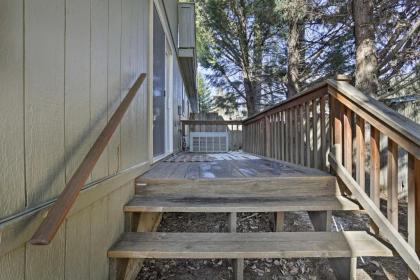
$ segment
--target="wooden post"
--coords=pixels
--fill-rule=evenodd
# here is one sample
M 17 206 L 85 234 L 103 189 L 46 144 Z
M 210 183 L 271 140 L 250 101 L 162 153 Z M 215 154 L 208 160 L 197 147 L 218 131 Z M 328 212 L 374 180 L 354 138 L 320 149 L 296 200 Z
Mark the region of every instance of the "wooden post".
M 311 132 L 310 125 L 310 103 L 308 102 L 306 103 L 305 104 L 305 114 L 306 136 L 306 166 L 309 167 L 311 166 L 311 137 L 310 130 Z
M 233 262 L 233 276 L 234 280 L 243 280 L 244 260 L 245 259 L 234 259 Z M 230 232 L 236 232 L 237 230 L 237 213 L 231 212 L 233 213 L 229 213 L 228 222 L 228 228 Z
M 322 170 L 326 170 L 327 163 L 326 158 L 327 160 L 327 140 L 326 127 L 326 123 L 325 100 L 326 96 L 322 96 L 320 99 L 320 116 L 321 136 L 321 168 Z
M 356 180 L 362 189 L 365 190 L 365 123 L 364 119 L 358 116 L 356 116 L 357 120 L 356 121 L 356 150 L 357 148 L 356 157 Z
M 285 212 L 276 212 L 275 215 L 275 230 L 276 232 L 280 232 L 284 231 L 284 230 Z
M 313 141 L 313 167 L 315 168 L 319 168 L 318 146 L 318 116 L 317 105 L 317 101 L 315 98 L 312 102 L 313 126 L 313 135 L 312 133 Z
M 387 201 L 387 218 L 396 229 L 398 229 L 398 145 L 388 137 L 388 148 L 387 155 L 388 159 L 387 168 L 387 192 L 388 196 Z
M 328 210 L 330 211 L 308 211 L 308 215 L 314 227 L 315 231 L 330 231 L 331 226 L 332 212 L 332 211 Z
M 334 99 L 335 108 L 334 123 L 334 143 L 335 157 L 337 161 L 338 164 L 342 164 L 342 117 L 341 119 L 342 111 L 342 104 L 338 102 L 338 101 Z
M 380 174 L 380 143 L 379 145 L 380 137 L 380 132 L 376 128 L 371 125 L 370 148 L 371 157 L 370 158 L 370 199 L 374 202 L 376 206 L 380 209 L 380 180 L 379 182 Z M 376 224 L 371 220 L 370 225 L 371 232 L 375 234 L 379 234 L 379 230 Z
M 265 156 L 270 157 L 271 151 L 271 130 L 270 119 L 267 115 L 265 118 L 265 133 L 266 137 L 265 142 Z
M 412 154 L 408 154 L 408 241 L 410 245 L 414 248 L 418 256 L 420 257 L 420 160 L 415 158 Z M 418 279 L 411 270 L 409 273 L 409 279 L 412 280 Z
M 350 109 L 346 108 L 344 113 L 343 116 L 344 130 L 343 134 L 344 138 L 343 144 L 344 164 L 345 167 L 349 172 L 351 175 L 352 173 L 352 129 L 351 125 L 352 113 Z

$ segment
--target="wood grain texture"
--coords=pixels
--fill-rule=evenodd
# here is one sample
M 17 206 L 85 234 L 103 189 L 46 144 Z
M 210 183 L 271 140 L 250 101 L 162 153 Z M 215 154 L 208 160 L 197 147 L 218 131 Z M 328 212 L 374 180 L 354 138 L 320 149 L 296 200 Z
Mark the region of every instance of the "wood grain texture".
M 356 180 L 363 190 L 364 188 L 365 190 L 365 152 L 366 150 L 365 145 L 365 121 L 361 118 L 358 116 L 356 116 L 356 171 Z
M 338 163 L 332 154 L 330 154 L 329 159 L 331 166 L 341 180 L 352 193 L 352 194 L 358 201 L 365 210 L 366 210 L 370 217 L 379 229 L 382 235 L 386 238 L 417 277 L 420 277 L 420 261 L 415 251 L 392 224 L 387 219 L 382 213 L 378 206 L 366 194 L 348 172 L 343 165 L 339 164 Z
M 120 241 L 111 248 L 108 253 L 108 257 L 121 258 L 235 258 L 283 258 L 306 257 L 341 257 L 364 256 L 393 256 L 392 251 L 387 247 L 365 232 L 287 232 L 265 233 L 125 233 Z
M 25 246 L 19 248 L 4 255 L 0 256 L 0 280 L 25 280 Z
M 387 217 L 397 230 L 398 228 L 398 147 L 396 143 L 389 139 L 388 138 L 388 143 L 387 158 L 388 158 L 387 167 Z
M 367 95 L 361 92 L 346 82 L 341 82 L 330 80 L 326 81 L 329 85 L 328 92 L 338 98 L 341 94 L 340 100 L 346 103 L 346 106 L 372 124 L 383 133 L 391 138 L 401 146 L 418 158 L 420 155 L 420 125 L 412 121 L 391 109 L 382 103 Z
M 409 154 L 408 163 L 408 242 L 414 249 L 418 256 L 420 256 L 420 191 L 420 160 L 416 159 L 413 155 Z M 411 270 L 409 273 L 409 279 L 417 279 Z
M 379 147 L 380 134 L 378 130 L 371 126 L 370 129 L 370 157 L 370 197 L 376 206 L 379 207 L 380 203 L 380 164 L 380 145 Z
M 65 39 L 64 35 L 65 25 L 65 0 L 25 0 L 25 52 L 25 140 L 26 162 L 27 204 L 30 208 L 57 196 L 63 189 L 65 185 L 64 130 L 64 83 Z M 45 42 L 50 42 L 48 48 L 45 47 Z
M 24 117 L 23 68 L 23 59 L 22 55 L 23 51 L 23 0 L 0 0 L 0 17 L 1 21 L 0 28 L 0 67 L 1 71 L 0 78 L 0 171 L 0 219 L 12 215 L 25 208 L 24 153 Z
M 218 212 L 222 213 L 233 212 L 267 212 L 290 211 L 300 211 L 304 210 L 309 211 L 336 210 L 360 210 L 359 206 L 346 198 L 339 196 L 311 196 L 305 197 L 301 196 L 279 197 L 274 196 L 264 197 L 253 197 L 252 195 L 240 197 L 236 196 L 230 197 L 230 195 L 209 197 L 203 196 L 192 196 L 187 193 L 180 193 L 174 190 L 174 193 L 166 195 L 155 195 L 145 196 L 140 194 L 134 197 L 124 208 L 124 212 L 209 212 L 214 213 Z
M 108 4 L 108 0 L 91 0 L 91 30 L 90 53 L 91 57 L 90 78 L 90 89 L 91 93 L 90 100 L 90 144 L 94 143 L 96 139 L 106 125 L 108 120 L 108 75 Z M 108 153 L 104 151 L 101 155 L 92 171 L 92 180 L 95 180 L 104 177 L 108 175 Z

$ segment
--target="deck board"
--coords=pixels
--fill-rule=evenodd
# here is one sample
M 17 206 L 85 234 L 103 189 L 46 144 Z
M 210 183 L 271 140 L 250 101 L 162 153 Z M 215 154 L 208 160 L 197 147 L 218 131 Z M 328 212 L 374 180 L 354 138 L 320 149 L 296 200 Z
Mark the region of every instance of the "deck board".
M 347 257 L 370 256 L 392 256 L 393 254 L 391 250 L 366 232 L 283 232 L 279 233 L 125 233 L 120 241 L 113 246 L 108 253 L 108 257 L 119 258 L 227 258 L 284 258 L 307 257 Z
M 151 170 L 142 176 L 142 178 L 183 179 L 181 178 L 192 179 L 236 178 L 253 177 L 305 176 L 327 175 L 327 173 L 314 169 L 308 168 L 277 160 L 272 160 L 241 152 L 232 152 L 228 153 L 204 154 L 184 153 L 180 153 L 164 161 L 155 164 Z

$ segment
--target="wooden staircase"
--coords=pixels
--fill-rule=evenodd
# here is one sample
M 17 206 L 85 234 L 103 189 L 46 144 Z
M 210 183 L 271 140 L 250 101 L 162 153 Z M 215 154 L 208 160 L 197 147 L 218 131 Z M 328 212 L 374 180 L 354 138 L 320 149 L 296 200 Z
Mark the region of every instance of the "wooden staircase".
M 326 174 L 315 176 L 289 176 L 246 178 L 231 178 L 204 180 L 143 179 L 136 185 L 136 195 L 124 208 L 129 221 L 136 221 L 109 251 L 108 255 L 111 259 L 111 270 L 113 279 L 128 279 L 133 273 L 126 270 L 133 268 L 132 261 L 150 258 L 185 258 L 204 259 L 209 258 L 234 259 L 234 279 L 243 279 L 243 258 L 298 258 L 302 257 L 321 258 L 330 258 L 330 263 L 339 279 L 355 279 L 356 257 L 363 256 L 392 256 L 394 252 L 367 232 L 328 232 L 330 228 L 331 211 L 360 211 L 360 206 L 342 195 L 337 186 L 335 177 Z M 133 232 L 128 231 L 148 231 L 153 229 L 140 229 L 138 223 L 149 214 L 164 212 L 192 212 L 229 213 L 229 232 L 213 233 L 189 233 Z M 236 216 L 237 212 L 276 212 L 276 232 L 236 233 Z M 307 211 L 316 232 L 282 232 L 284 214 L 288 211 Z

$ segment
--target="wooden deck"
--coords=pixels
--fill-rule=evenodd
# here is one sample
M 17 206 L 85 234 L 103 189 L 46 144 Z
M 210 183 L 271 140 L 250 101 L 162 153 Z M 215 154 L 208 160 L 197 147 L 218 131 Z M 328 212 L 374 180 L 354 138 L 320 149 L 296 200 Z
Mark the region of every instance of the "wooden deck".
M 188 153 L 180 153 L 156 164 L 152 169 L 141 177 L 144 180 L 157 178 L 162 179 L 205 179 L 228 178 L 265 177 L 294 176 L 324 176 L 329 174 L 315 169 L 307 168 L 282 161 L 274 160 L 261 157 L 241 152 L 231 152 L 227 153 L 206 154 Z

